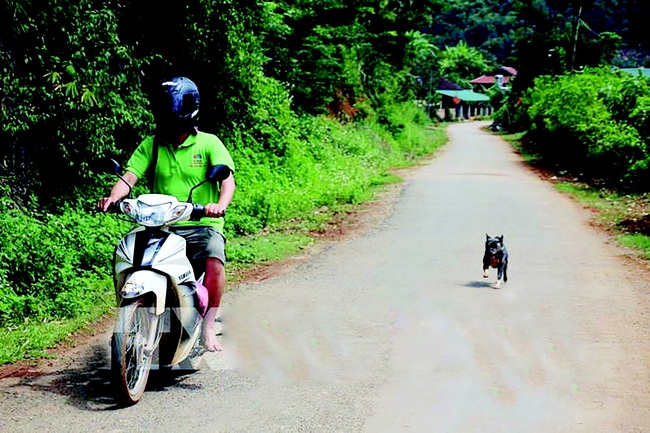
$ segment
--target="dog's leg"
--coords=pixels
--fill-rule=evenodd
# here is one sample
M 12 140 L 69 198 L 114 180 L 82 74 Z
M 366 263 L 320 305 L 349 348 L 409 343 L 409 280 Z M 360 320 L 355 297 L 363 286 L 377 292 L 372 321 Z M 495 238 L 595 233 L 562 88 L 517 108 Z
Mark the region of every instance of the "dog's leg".
M 506 282 L 508 281 L 507 274 L 507 270 L 508 262 L 506 258 L 504 265 L 504 282 Z
M 501 284 L 503 280 L 504 270 L 505 269 L 504 265 L 503 265 L 499 267 L 497 271 L 497 280 L 495 284 L 495 288 L 498 289 L 501 287 Z
M 489 276 L 489 267 L 490 261 L 488 256 L 486 255 L 484 255 L 483 262 L 483 276 L 484 278 L 488 278 Z

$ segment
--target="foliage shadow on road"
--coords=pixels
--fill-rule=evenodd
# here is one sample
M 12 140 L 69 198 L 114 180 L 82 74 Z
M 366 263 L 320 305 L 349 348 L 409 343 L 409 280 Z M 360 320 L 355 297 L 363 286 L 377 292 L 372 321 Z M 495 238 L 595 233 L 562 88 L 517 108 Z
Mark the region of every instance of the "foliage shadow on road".
M 96 346 L 91 355 L 80 361 L 81 367 L 65 369 L 53 372 L 42 372 L 26 375 L 13 387 L 27 387 L 36 391 L 53 393 L 68 398 L 67 403 L 76 408 L 89 411 L 96 411 L 113 410 L 119 408 L 114 398 L 108 369 L 104 367 L 106 358 L 102 347 Z
M 66 397 L 69 405 L 84 411 L 110 411 L 126 408 L 116 400 L 106 349 L 102 346 L 94 346 L 92 354 L 79 361 L 81 367 L 64 369 L 56 372 L 41 372 L 24 375 L 12 388 L 26 387 L 36 391 L 56 394 Z M 187 377 L 197 372 L 197 370 L 188 369 L 165 371 L 151 369 L 146 392 L 162 392 L 171 388 L 198 389 L 199 385 L 182 383 Z

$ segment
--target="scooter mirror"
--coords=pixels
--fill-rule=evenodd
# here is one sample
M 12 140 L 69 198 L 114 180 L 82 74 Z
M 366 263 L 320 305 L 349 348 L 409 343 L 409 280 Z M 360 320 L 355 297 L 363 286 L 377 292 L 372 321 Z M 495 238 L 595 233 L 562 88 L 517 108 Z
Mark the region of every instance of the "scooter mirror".
M 121 166 L 117 161 L 111 158 L 106 157 L 101 159 L 97 162 L 98 171 L 102 172 L 106 174 L 110 174 L 118 176 L 121 181 L 125 183 L 128 187 L 128 197 L 131 197 L 132 188 L 130 184 L 119 174 Z
M 192 203 L 193 191 L 200 186 L 207 182 L 220 182 L 224 180 L 230 176 L 231 170 L 228 166 L 224 165 L 216 165 L 209 168 L 206 174 L 206 179 L 193 187 L 190 191 L 187 202 Z
M 98 171 L 106 174 L 110 174 L 114 175 L 119 173 L 121 167 L 119 163 L 113 159 L 107 157 L 99 160 L 97 164 Z
M 219 182 L 224 180 L 230 176 L 231 170 L 227 165 L 216 165 L 209 168 L 206 174 L 206 180 L 212 182 Z

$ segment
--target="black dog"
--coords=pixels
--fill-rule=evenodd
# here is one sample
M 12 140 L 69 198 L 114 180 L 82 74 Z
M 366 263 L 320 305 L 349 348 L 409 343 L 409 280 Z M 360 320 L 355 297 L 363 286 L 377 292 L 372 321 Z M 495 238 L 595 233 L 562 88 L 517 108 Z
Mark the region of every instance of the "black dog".
M 495 288 L 499 289 L 502 282 L 507 282 L 508 253 L 503 241 L 504 237 L 503 235 L 492 238 L 486 234 L 485 250 L 483 258 L 483 277 L 486 278 L 489 276 L 488 270 L 490 266 L 497 269 L 497 280 L 495 284 Z

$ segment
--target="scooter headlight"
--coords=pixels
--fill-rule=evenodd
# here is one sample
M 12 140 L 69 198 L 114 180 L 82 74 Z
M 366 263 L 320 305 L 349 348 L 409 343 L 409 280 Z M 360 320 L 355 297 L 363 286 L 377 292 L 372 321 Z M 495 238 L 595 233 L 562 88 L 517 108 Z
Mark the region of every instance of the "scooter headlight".
M 153 205 L 148 205 L 138 201 L 135 217 L 136 222 L 142 225 L 150 227 L 157 227 L 165 224 L 167 212 L 171 206 L 171 202 L 164 203 Z
M 146 194 L 136 199 L 127 199 L 121 202 L 121 210 L 138 224 L 147 227 L 162 227 L 180 219 L 183 220 L 188 218 L 192 210 L 192 205 L 187 203 L 179 203 L 174 196 L 159 194 Z

